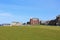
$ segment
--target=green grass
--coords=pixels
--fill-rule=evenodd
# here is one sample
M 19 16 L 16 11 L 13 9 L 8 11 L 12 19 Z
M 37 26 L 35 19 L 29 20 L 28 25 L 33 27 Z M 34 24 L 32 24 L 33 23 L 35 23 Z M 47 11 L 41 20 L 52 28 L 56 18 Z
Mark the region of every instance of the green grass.
M 42 26 L 36 25 L 34 26 L 26 26 L 14 27 L 0 27 L 0 40 L 60 40 L 60 27 L 52 26 L 44 26 L 40 25 Z

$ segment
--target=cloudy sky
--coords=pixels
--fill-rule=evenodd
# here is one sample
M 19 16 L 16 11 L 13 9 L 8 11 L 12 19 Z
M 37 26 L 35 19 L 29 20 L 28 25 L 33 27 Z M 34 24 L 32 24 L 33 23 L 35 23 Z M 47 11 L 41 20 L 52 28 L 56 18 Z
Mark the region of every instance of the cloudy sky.
M 60 0 L 0 0 L 0 23 L 9 23 L 13 21 L 25 22 L 29 21 L 30 18 L 39 18 L 41 20 L 48 20 L 55 19 L 55 15 L 56 16 L 60 14 Z

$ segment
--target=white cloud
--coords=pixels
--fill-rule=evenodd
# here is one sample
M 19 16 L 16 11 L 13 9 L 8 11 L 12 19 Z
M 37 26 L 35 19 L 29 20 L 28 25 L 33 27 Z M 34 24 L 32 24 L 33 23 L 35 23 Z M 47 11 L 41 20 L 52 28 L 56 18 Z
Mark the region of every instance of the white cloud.
M 11 17 L 14 16 L 10 13 L 0 13 L 0 16 L 7 17 Z

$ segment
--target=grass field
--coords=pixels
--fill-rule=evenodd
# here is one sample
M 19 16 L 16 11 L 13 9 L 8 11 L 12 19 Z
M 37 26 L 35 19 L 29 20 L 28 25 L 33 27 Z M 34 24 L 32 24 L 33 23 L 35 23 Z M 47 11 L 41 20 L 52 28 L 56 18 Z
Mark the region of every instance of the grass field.
M 0 40 L 60 40 L 60 27 L 59 26 L 55 27 L 57 26 L 44 26 L 40 25 L 42 26 L 26 26 L 14 27 L 0 27 Z

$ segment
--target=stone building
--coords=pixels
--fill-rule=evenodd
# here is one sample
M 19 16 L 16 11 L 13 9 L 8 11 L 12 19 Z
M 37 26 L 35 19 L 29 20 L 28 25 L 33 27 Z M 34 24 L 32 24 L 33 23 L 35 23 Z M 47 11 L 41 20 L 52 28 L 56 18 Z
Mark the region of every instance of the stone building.
M 48 25 L 49 21 L 50 20 L 45 21 L 41 20 L 40 23 L 42 25 Z
M 11 24 L 5 23 L 4 24 L 0 24 L 0 26 L 11 26 Z
M 31 25 L 40 24 L 40 22 L 38 18 L 32 18 L 31 17 L 30 22 Z
M 58 15 L 56 19 L 56 25 L 59 25 L 60 27 L 60 15 Z
M 14 26 L 19 26 L 23 24 L 19 22 L 18 22 L 12 22 L 11 25 Z
M 49 25 L 56 25 L 56 20 L 50 20 L 48 24 Z
M 50 21 L 48 25 L 56 25 L 60 26 L 60 16 L 59 14 L 56 18 L 56 19 Z

